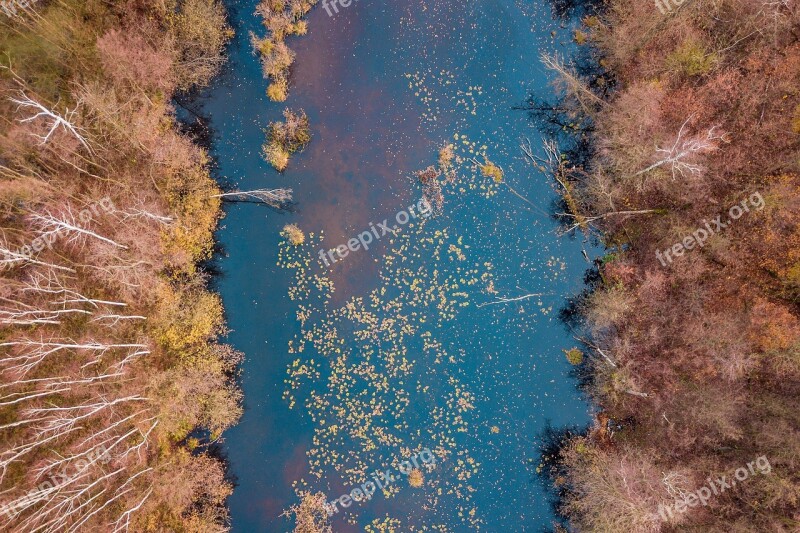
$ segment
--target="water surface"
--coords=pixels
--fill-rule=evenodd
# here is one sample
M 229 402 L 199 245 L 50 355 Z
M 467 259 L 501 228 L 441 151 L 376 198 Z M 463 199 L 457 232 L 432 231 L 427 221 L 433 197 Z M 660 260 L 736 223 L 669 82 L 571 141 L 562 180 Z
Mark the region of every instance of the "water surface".
M 424 474 L 424 487 L 414 488 L 402 476 L 387 496 L 380 494 L 333 517 L 334 531 L 505 531 L 537 531 L 553 520 L 547 497 L 535 477 L 537 437 L 549 419 L 554 425 L 587 423 L 590 408 L 576 391 L 563 350 L 576 344 L 557 316 L 567 297 L 582 289 L 584 242 L 559 235 L 551 216 L 555 194 L 549 181 L 526 160 L 519 146 L 528 138 L 536 149 L 541 137 L 521 111 L 511 109 L 532 93 L 547 95 L 549 78 L 537 59 L 540 51 L 569 51 L 569 32 L 553 21 L 547 1 L 479 1 L 355 2 L 330 18 L 320 6 L 309 15 L 309 35 L 288 41 L 297 54 L 289 100 L 284 104 L 269 103 L 257 58 L 250 52 L 248 31 L 261 32 L 253 0 L 228 3 L 237 36 L 225 72 L 201 101 L 215 134 L 212 152 L 222 182 L 241 189 L 292 187 L 298 209 L 287 214 L 253 205 L 229 205 L 218 238 L 226 253 L 218 261 L 223 273 L 217 283 L 227 310 L 231 344 L 246 354 L 242 377 L 246 411 L 241 423 L 227 434 L 226 445 L 238 486 L 230 501 L 234 532 L 278 532 L 292 529 L 282 511 L 297 501 L 295 490 L 322 491 L 334 499 L 369 479 L 370 472 L 391 468 L 425 447 L 437 452 L 436 466 Z M 318 249 L 338 246 L 385 219 L 395 226 L 397 213 L 418 202 L 423 190 L 413 173 L 436 163 L 438 150 L 452 142 L 459 160 L 454 183 L 445 186 L 442 215 L 413 221 L 366 251 L 360 250 L 329 268 L 318 262 Z M 278 175 L 259 155 L 264 129 L 286 106 L 308 112 L 314 140 L 304 152 L 294 155 L 286 174 Z M 486 157 L 504 169 L 504 184 L 483 176 L 470 161 Z M 297 224 L 309 237 L 302 247 L 287 246 L 279 231 L 287 223 Z

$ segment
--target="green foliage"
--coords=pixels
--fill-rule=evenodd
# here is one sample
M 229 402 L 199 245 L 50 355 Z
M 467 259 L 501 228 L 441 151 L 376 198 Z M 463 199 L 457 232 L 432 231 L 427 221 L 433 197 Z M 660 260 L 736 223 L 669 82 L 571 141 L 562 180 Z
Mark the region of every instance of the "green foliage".
M 703 45 L 695 40 L 690 39 L 685 41 L 671 54 L 666 58 L 666 65 L 669 69 L 677 72 L 684 76 L 692 77 L 706 74 L 711 71 L 716 62 L 716 54 L 708 53 Z
M 159 317 L 154 326 L 156 339 L 166 351 L 179 357 L 186 355 L 189 350 L 197 345 L 201 345 L 213 339 L 223 331 L 223 308 L 219 296 L 205 291 L 184 287 L 178 290 L 165 283 L 160 286 L 158 293 Z
M 788 289 L 796 295 L 800 297 L 800 261 L 792 266 L 787 270 L 786 276 L 784 281 Z
M 484 157 L 485 162 L 480 167 L 483 176 L 488 177 L 493 179 L 495 183 L 502 183 L 504 178 L 504 174 L 501 168 Z
M 251 33 L 251 44 L 260 55 L 264 76 L 272 82 L 268 88 L 267 95 L 272 101 L 281 102 L 285 101 L 288 96 L 290 68 L 294 61 L 295 55 L 285 43 L 286 37 L 292 35 L 305 35 L 308 30 L 307 22 L 303 18 L 318 0 L 295 0 L 290 3 L 279 0 L 262 0 L 259 4 L 256 11 L 263 19 L 263 23 L 268 31 L 268 36 L 263 38 Z
M 796 134 L 800 134 L 800 104 L 795 107 L 794 113 L 792 119 L 792 131 Z
M 310 127 L 308 118 L 303 110 L 296 112 L 286 109 L 284 113 L 285 122 L 272 122 L 265 132 L 267 136 L 267 141 L 262 147 L 262 155 L 277 171 L 282 172 L 287 168 L 290 155 L 303 148 L 311 141 Z
M 563 350 L 569 363 L 575 366 L 582 364 L 584 359 L 584 354 L 579 348 L 573 348 L 569 350 Z
M 600 260 L 601 264 L 603 265 L 607 264 L 612 263 L 617 260 L 622 256 L 619 252 L 610 252 L 601 257 Z
M 295 224 L 287 225 L 283 228 L 282 234 L 292 245 L 297 246 L 302 245 L 305 241 L 305 235 L 301 229 Z
M 194 86 L 201 86 L 208 82 L 218 71 L 224 61 L 224 47 L 233 34 L 232 30 L 227 24 L 223 5 L 215 0 L 183 0 L 178 3 L 169 2 L 176 6 L 165 17 L 175 38 L 180 58 L 176 65 L 179 78 L 179 89 L 187 90 Z
M 18 75 L 29 80 L 31 84 L 41 94 L 45 95 L 50 99 L 56 99 L 61 93 L 61 80 L 68 78 L 68 67 L 63 61 L 64 54 L 56 44 L 51 41 L 42 39 L 32 39 L 26 34 L 21 34 L 13 32 L 0 32 L 0 49 L 7 51 L 8 55 L 0 56 L 0 64 L 14 68 Z
M 98 0 L 81 1 L 77 0 L 67 0 L 56 3 L 37 2 L 35 10 L 39 15 L 30 21 L 30 31 L 0 31 L 0 48 L 3 52 L 0 64 L 9 66 L 44 98 L 55 101 L 60 98 L 70 100 L 68 81 L 73 78 L 94 77 L 98 71 L 94 48 L 96 32 L 101 31 L 111 21 L 106 10 Z

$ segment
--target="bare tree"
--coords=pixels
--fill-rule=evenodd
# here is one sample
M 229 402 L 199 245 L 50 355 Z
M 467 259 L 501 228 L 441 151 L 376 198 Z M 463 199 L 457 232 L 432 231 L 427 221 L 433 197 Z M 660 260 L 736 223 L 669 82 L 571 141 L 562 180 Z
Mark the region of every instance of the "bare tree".
M 778 46 L 778 39 L 779 27 L 783 24 L 791 21 L 790 14 L 792 10 L 791 0 L 761 0 L 762 4 L 762 8 L 759 12 L 773 27 L 773 40 L 774 46 Z M 747 37 L 752 36 L 751 32 Z
M 145 320 L 148 318 L 147 317 L 138 315 L 126 316 L 128 315 L 110 314 L 106 314 L 99 316 L 92 319 L 91 322 L 102 322 L 102 325 L 106 327 L 112 328 L 118 325 L 119 323 L 124 321 Z
M 59 216 L 55 216 L 48 211 L 43 215 L 37 214 L 30 215 L 31 219 L 38 228 L 42 237 L 47 238 L 57 235 L 62 232 L 72 234 L 67 242 L 78 242 L 84 237 L 90 237 L 123 249 L 127 249 L 127 247 L 88 229 L 82 227 L 79 221 L 77 221 L 71 210 L 71 207 L 67 207 L 66 211 Z
M 115 528 L 112 533 L 118 533 L 124 531 L 129 531 L 131 515 L 140 509 L 145 503 L 152 493 L 154 489 L 149 489 L 148 491 L 139 503 L 124 512 L 114 524 Z
M 123 220 L 127 220 L 131 218 L 138 219 L 144 219 L 153 220 L 163 225 L 169 225 L 174 222 L 174 218 L 159 215 L 143 210 L 138 209 L 134 209 L 123 213 Z
M 573 223 L 563 230 L 564 235 L 579 228 L 586 230 L 591 227 L 592 223 L 606 218 L 621 216 L 627 217 L 637 215 L 658 213 L 656 209 L 651 209 L 612 211 L 594 216 L 586 215 L 574 194 L 574 188 L 570 182 L 570 176 L 583 174 L 585 176 L 585 172 L 580 169 L 566 167 L 565 161 L 555 141 L 551 140 L 544 140 L 543 144 L 546 156 L 544 158 L 534 156 L 529 139 L 526 144 L 522 142 L 521 147 L 526 156 L 534 165 L 541 170 L 549 169 L 555 179 L 561 187 L 561 194 L 565 204 L 570 212 L 560 212 L 555 214 L 561 217 L 572 219 Z M 609 203 L 613 208 L 613 201 L 609 196 Z
M 546 294 L 544 293 L 530 293 L 517 297 L 508 297 L 510 298 L 502 297 L 498 298 L 496 301 L 479 304 L 476 307 L 480 308 L 485 306 L 492 305 L 507 303 L 515 302 L 525 300 L 531 298 L 540 297 Z M 519 286 L 518 289 L 523 290 Z
M 67 109 L 63 116 L 49 109 L 40 103 L 26 95 L 25 90 L 19 90 L 17 98 L 10 98 L 11 103 L 17 104 L 16 111 L 24 110 L 28 110 L 34 113 L 34 114 L 24 119 L 18 119 L 20 123 L 27 123 L 32 122 L 40 118 L 44 118 L 46 122 L 50 122 L 50 129 L 46 135 L 31 134 L 41 140 L 40 145 L 46 144 L 57 130 L 61 128 L 74 137 L 90 152 L 92 151 L 84 135 L 81 134 L 81 129 L 73 123 L 77 110 L 77 106 L 72 110 Z
M 0 324 L 11 325 L 42 325 L 46 324 L 55 325 L 61 323 L 60 318 L 62 315 L 73 314 L 82 314 L 91 315 L 92 313 L 88 311 L 80 309 L 64 309 L 58 310 L 36 309 L 27 306 L 26 310 L 16 309 L 0 309 Z M 24 304 L 18 303 L 18 307 Z
M 30 253 L 26 253 L 20 250 L 11 250 L 7 244 L 0 243 L 0 268 L 5 267 L 13 267 L 28 263 L 35 265 L 44 266 L 53 269 L 74 273 L 76 271 L 70 268 L 37 260 L 32 257 Z
M 694 175 L 699 175 L 706 169 L 696 161 L 697 156 L 715 151 L 719 148 L 719 142 L 727 142 L 727 133 L 719 134 L 717 126 L 709 128 L 705 133 L 686 139 L 686 126 L 692 117 L 689 117 L 682 125 L 674 142 L 671 146 L 664 148 L 657 148 L 656 152 L 661 159 L 630 176 L 634 178 L 646 174 L 659 167 L 669 167 L 673 179 L 677 179 L 678 175 L 683 177 L 688 173 Z
M 225 200 L 236 202 L 248 202 L 263 203 L 276 208 L 281 208 L 292 201 L 292 189 L 258 189 L 249 191 L 235 191 L 213 196 L 213 198 L 221 198 Z
M 63 298 L 51 301 L 51 305 L 60 306 L 65 306 L 66 304 L 79 303 L 87 304 L 96 309 L 101 306 L 122 307 L 127 307 L 126 303 L 108 300 L 104 300 L 88 297 L 77 291 L 66 288 L 62 279 L 57 276 L 54 272 L 50 271 L 45 273 L 37 272 L 31 277 L 30 281 L 26 282 L 20 292 L 25 293 L 30 293 L 55 297 L 59 296 Z
M 593 115 L 599 107 L 603 107 L 607 104 L 591 90 L 586 83 L 581 79 L 572 66 L 566 65 L 557 53 L 552 55 L 543 52 L 540 57 L 542 62 L 547 69 L 557 73 L 561 82 L 564 84 L 567 95 L 575 99 L 587 115 Z
M 645 214 L 654 214 L 659 211 L 655 209 L 644 209 L 642 210 L 632 210 L 616 211 L 593 216 L 585 216 L 562 212 L 556 213 L 559 216 L 573 219 L 575 222 L 569 226 L 564 231 L 565 234 L 581 227 L 591 226 L 592 223 L 611 217 L 615 217 L 619 216 L 626 217 Z
M 124 344 L 103 343 L 92 341 L 83 343 L 67 342 L 50 342 L 42 340 L 22 339 L 0 343 L 0 347 L 21 349 L 20 355 L 11 355 L 0 358 L 0 367 L 4 367 L 2 372 L 18 373 L 22 378 L 48 357 L 65 350 L 90 352 L 95 354 L 95 357 L 81 367 L 82 368 L 96 364 L 109 350 L 132 349 L 136 351 L 128 357 L 141 355 L 148 352 L 148 346 L 143 344 Z

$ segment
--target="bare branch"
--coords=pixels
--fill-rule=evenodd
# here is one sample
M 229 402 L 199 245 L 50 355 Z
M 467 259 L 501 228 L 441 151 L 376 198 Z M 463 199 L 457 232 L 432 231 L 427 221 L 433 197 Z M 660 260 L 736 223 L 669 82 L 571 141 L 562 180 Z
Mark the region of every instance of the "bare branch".
M 65 213 L 59 216 L 52 215 L 48 210 L 45 215 L 33 214 L 30 217 L 36 226 L 40 229 L 42 237 L 46 237 L 63 233 L 71 233 L 74 235 L 69 239 L 72 243 L 83 237 L 91 237 L 102 241 L 123 249 L 127 249 L 127 247 L 87 229 L 81 226 L 76 220 L 69 207 L 68 207 Z
M 280 208 L 292 201 L 292 189 L 259 189 L 248 191 L 236 191 L 212 196 L 212 198 L 221 198 L 236 202 L 253 202 L 266 204 L 276 208 Z
M 563 233 L 568 233 L 580 227 L 583 227 L 589 225 L 593 222 L 610 217 L 619 216 L 630 216 L 644 214 L 653 214 L 659 211 L 655 209 L 647 209 L 643 210 L 639 210 L 617 211 L 589 217 L 585 217 L 568 213 L 555 213 L 559 216 L 574 218 L 577 222 L 567 228 Z
M 513 298 L 509 298 L 499 297 L 496 301 L 492 302 L 487 302 L 477 305 L 478 308 L 484 307 L 489 305 L 493 305 L 513 302 L 520 301 L 535 297 L 540 297 L 546 295 L 545 293 L 530 293 L 525 295 Z
M 700 175 L 706 169 L 701 165 L 692 161 L 696 156 L 715 151 L 719 148 L 719 142 L 728 142 L 728 137 L 726 133 L 721 134 L 717 133 L 717 126 L 709 128 L 705 134 L 686 139 L 685 134 L 686 126 L 692 117 L 689 117 L 682 125 L 672 146 L 665 148 L 657 148 L 656 153 L 661 155 L 661 159 L 632 175 L 631 179 L 637 177 L 663 166 L 670 168 L 673 180 L 679 176 L 683 177 L 687 174 Z
M 22 109 L 29 110 L 35 114 L 23 119 L 17 119 L 22 123 L 26 123 L 34 121 L 39 118 L 43 118 L 47 121 L 52 121 L 48 133 L 44 136 L 33 134 L 32 135 L 41 140 L 40 145 L 45 145 L 56 130 L 60 127 L 76 138 L 90 153 L 92 151 L 84 136 L 80 133 L 80 129 L 73 124 L 74 117 L 76 113 L 77 107 L 71 111 L 67 109 L 64 116 L 48 109 L 43 105 L 27 96 L 23 90 L 19 90 L 17 98 L 9 98 L 12 103 L 17 104 L 17 112 Z
M 0 267 L 13 267 L 21 264 L 28 263 L 68 272 L 74 273 L 76 271 L 70 268 L 41 261 L 35 259 L 29 254 L 18 251 L 11 250 L 7 245 L 0 244 Z
M 560 79 L 565 85 L 568 93 L 576 99 L 581 107 L 587 115 L 593 115 L 597 107 L 603 107 L 607 104 L 591 90 L 584 81 L 580 79 L 578 75 L 571 66 L 565 65 L 562 59 L 557 54 L 551 55 L 547 53 L 542 53 L 540 57 L 542 62 L 546 68 L 557 73 Z

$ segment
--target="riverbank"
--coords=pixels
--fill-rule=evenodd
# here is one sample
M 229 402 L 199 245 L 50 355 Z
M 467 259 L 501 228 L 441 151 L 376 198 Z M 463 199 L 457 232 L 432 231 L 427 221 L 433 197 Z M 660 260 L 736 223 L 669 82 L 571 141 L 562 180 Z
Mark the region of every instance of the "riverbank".
M 0 401 L 0 529 L 7 531 L 101 530 L 106 531 L 227 531 L 226 500 L 232 489 L 216 450 L 223 432 L 239 419 L 241 395 L 233 381 L 240 355 L 217 339 L 225 330 L 221 300 L 206 288 L 208 277 L 201 265 L 211 257 L 214 231 L 221 216 L 219 190 L 209 174 L 209 156 L 181 131 L 171 103 L 173 96 L 207 84 L 223 64 L 223 48 L 232 35 L 221 4 L 213 0 L 120 3 L 67 1 L 38 3 L 0 21 L 2 47 L 0 150 L 1 279 L 0 292 L 0 370 L 3 378 Z
M 579 303 L 587 338 L 586 389 L 604 411 L 588 435 L 567 437 L 547 471 L 561 496 L 559 511 L 575 530 L 604 532 L 629 531 L 790 531 L 798 529 L 800 419 L 797 414 L 800 383 L 800 178 L 797 173 L 800 139 L 800 96 L 795 85 L 800 71 L 800 48 L 794 33 L 800 18 L 792 3 L 726 0 L 712 4 L 691 1 L 664 13 L 653 3 L 615 0 L 601 13 L 587 12 L 575 39 L 588 48 L 578 69 L 564 68 L 564 100 L 556 107 L 535 106 L 534 115 L 549 124 L 569 124 L 577 134 L 563 139 L 565 155 L 550 158 L 552 169 L 567 196 L 565 222 L 572 230 L 601 235 L 610 252 L 599 264 L 591 293 Z M 770 468 L 753 468 L 755 457 Z

